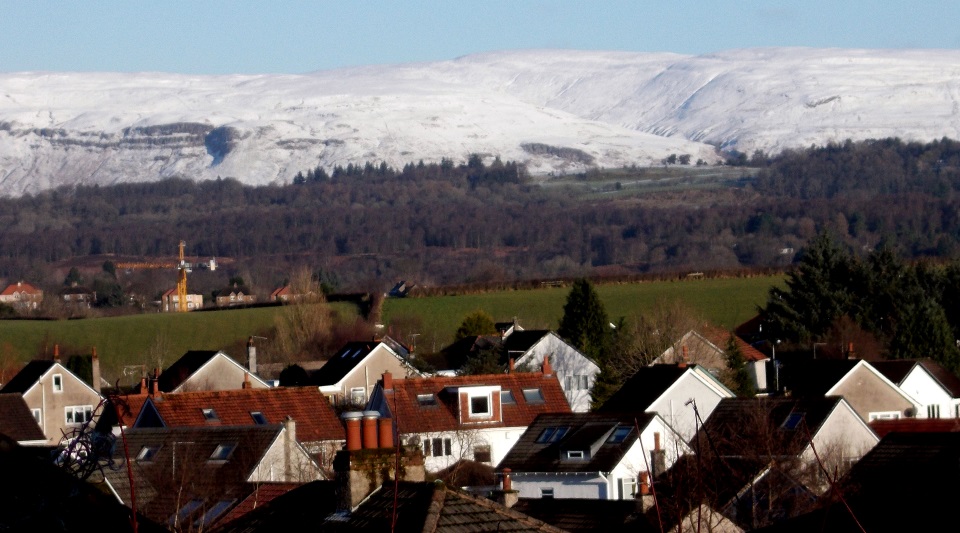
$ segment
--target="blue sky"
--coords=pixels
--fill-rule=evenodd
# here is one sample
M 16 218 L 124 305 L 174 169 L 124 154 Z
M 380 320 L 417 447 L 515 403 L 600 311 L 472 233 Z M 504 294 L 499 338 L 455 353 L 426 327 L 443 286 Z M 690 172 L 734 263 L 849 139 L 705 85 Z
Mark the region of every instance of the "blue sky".
M 551 1 L 546 0 L 432 1 L 275 1 L 165 0 L 148 2 L 101 0 L 86 1 L 0 0 L 0 71 L 157 71 L 193 74 L 262 73 L 301 73 L 349 66 L 443 60 L 478 52 L 513 49 L 554 48 L 700 54 L 735 48 L 766 46 L 796 46 L 856 48 L 960 48 L 960 3 L 955 0 L 929 1 L 836 0 L 832 1 L 677 0 Z

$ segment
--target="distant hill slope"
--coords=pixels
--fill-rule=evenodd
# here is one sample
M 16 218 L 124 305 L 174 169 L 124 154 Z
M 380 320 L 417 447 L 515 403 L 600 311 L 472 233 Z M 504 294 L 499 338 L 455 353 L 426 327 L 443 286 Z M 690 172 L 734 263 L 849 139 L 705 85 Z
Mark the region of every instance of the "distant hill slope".
M 869 50 L 772 48 L 736 50 L 700 56 L 670 54 L 559 50 L 508 51 L 467 56 L 450 61 L 351 68 L 296 75 L 194 76 L 158 73 L 82 73 L 26 72 L 0 74 L 0 195 L 20 195 L 65 184 L 152 181 L 173 175 L 197 180 L 231 176 L 247 184 L 290 182 L 297 172 L 316 167 L 384 162 L 397 169 L 410 162 L 463 161 L 470 153 L 527 163 L 532 175 L 579 171 L 587 168 L 655 165 L 670 154 L 690 154 L 691 161 L 718 162 L 721 150 L 778 152 L 784 149 L 844 140 L 892 137 L 921 141 L 960 137 L 960 50 Z

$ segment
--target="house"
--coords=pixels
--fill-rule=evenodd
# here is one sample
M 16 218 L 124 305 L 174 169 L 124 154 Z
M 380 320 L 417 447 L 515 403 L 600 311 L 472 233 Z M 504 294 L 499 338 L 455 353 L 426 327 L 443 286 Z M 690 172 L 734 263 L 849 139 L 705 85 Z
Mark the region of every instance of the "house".
M 699 365 L 681 363 L 677 364 L 656 364 L 641 368 L 597 410 L 609 413 L 624 413 L 653 412 L 659 414 L 670 427 L 679 434 L 680 440 L 689 441 L 695 434 L 697 429 L 722 399 L 734 397 L 734 393 L 721 383 L 715 375 Z
M 697 432 L 696 440 L 691 444 L 704 454 L 710 452 L 726 461 L 734 458 L 760 465 L 776 462 L 782 467 L 787 460 L 796 463 L 790 474 L 793 479 L 800 480 L 808 490 L 819 493 L 827 488 L 827 477 L 846 470 L 877 444 L 879 438 L 848 402 L 841 396 L 783 397 L 726 398 L 719 403 Z
M 51 461 L 47 452 L 40 454 L 37 448 L 22 446 L 5 435 L 0 435 L 0 471 L 4 472 L 6 486 L 0 510 L 0 522 L 5 530 L 27 532 L 57 531 L 62 532 L 89 531 L 94 520 L 96 530 L 124 533 L 166 533 L 167 529 L 125 506 L 93 484 L 78 478 L 74 474 Z
M 732 333 L 709 325 L 704 325 L 698 330 L 690 330 L 654 360 L 651 364 L 676 364 L 681 362 L 692 363 L 702 366 L 720 378 L 727 368 L 726 351 Z M 749 344 L 734 333 L 733 339 L 744 359 L 755 390 L 762 392 L 768 391 L 773 385 L 773 380 L 768 379 L 768 367 L 769 357 Z
M 161 295 L 161 310 L 164 312 L 179 312 L 179 295 L 176 287 L 168 290 Z M 189 311 L 204 308 L 203 295 L 196 293 L 188 293 L 186 296 L 186 302 L 187 310 Z
M 596 413 L 546 413 L 537 416 L 496 468 L 511 477 L 513 489 L 519 491 L 519 498 L 589 499 L 594 500 L 635 500 L 642 484 L 649 485 L 649 479 L 671 467 L 679 454 L 689 452 L 686 443 L 679 441 L 673 431 L 657 413 L 618 414 Z
M 274 387 L 270 388 L 251 388 L 228 390 L 170 393 L 147 397 L 133 424 L 134 428 L 159 427 L 179 428 L 184 427 L 254 426 L 282 423 L 289 418 L 296 422 L 296 439 L 322 467 L 330 467 L 334 453 L 343 445 L 345 438 L 343 425 L 325 396 L 314 387 Z
M 516 368 L 539 368 L 543 363 L 545 357 L 549 356 L 550 362 L 573 412 L 586 412 L 590 410 L 591 400 L 590 392 L 600 367 L 593 361 L 552 331 L 544 330 L 514 330 L 503 339 L 503 349 L 508 360 L 512 360 Z
M 310 375 L 309 383 L 318 386 L 320 391 L 329 397 L 335 405 L 347 404 L 357 406 L 365 405 L 379 377 L 385 372 L 389 372 L 400 380 L 407 376 L 419 376 L 423 375 L 406 361 L 410 350 L 387 335 L 377 340 L 348 342 L 319 369 Z
M 47 444 L 47 439 L 34 416 L 21 395 L 14 393 L 0 394 L 0 433 L 24 446 L 43 445 Z
M 484 350 L 494 350 L 499 352 L 502 364 L 517 371 L 540 368 L 545 357 L 549 355 L 551 365 L 559 380 L 572 410 L 576 412 L 585 412 L 590 410 L 591 400 L 590 391 L 599 372 L 599 366 L 581 352 L 550 330 L 524 330 L 514 323 L 499 323 L 497 327 L 503 333 L 499 336 L 495 335 L 469 336 L 455 342 L 441 350 L 440 357 L 446 369 L 439 373 L 443 375 L 454 375 L 466 362 L 468 358 Z
M 30 409 L 33 417 L 42 429 L 47 445 L 57 445 L 63 438 L 79 431 L 89 423 L 94 422 L 98 419 L 101 411 L 103 398 L 98 390 L 85 382 L 60 363 L 58 351 L 55 346 L 55 359 L 45 361 L 37 360 L 31 361 L 7 383 L 0 390 L 0 394 L 15 394 L 20 396 Z M 99 383 L 99 360 L 94 353 L 93 362 L 95 383 Z
M 779 373 L 779 379 L 785 391 L 794 396 L 808 397 L 813 396 L 843 396 L 864 420 L 868 422 L 878 419 L 892 419 L 908 417 L 916 417 L 925 418 L 927 414 L 920 403 L 887 378 L 870 363 L 861 359 L 815 359 L 784 363 Z
M 248 305 L 256 302 L 256 295 L 251 293 L 247 287 L 233 283 L 233 285 L 217 291 L 215 299 L 215 303 L 217 307 L 231 307 L 241 305 Z
M 165 525 L 172 530 L 206 529 L 238 502 L 257 490 L 260 484 L 280 482 L 307 482 L 322 478 L 321 471 L 306 451 L 296 440 L 296 423 L 288 419 L 279 424 L 252 426 L 182 427 L 176 428 L 130 428 L 123 433 L 123 446 L 116 446 L 111 454 L 114 467 L 101 470 L 106 489 L 122 503 L 130 506 L 135 495 L 137 509 L 150 519 Z M 134 491 L 128 476 L 133 476 Z
M 38 308 L 43 299 L 43 291 L 28 283 L 19 280 L 17 283 L 6 286 L 0 294 L 0 304 L 4 304 L 9 305 L 15 309 L 20 311 L 27 310 L 33 310 Z
M 96 301 L 96 292 L 88 287 L 78 285 L 75 281 L 70 286 L 62 288 L 59 292 L 60 297 L 64 304 L 80 308 L 90 308 Z
M 266 388 L 270 385 L 255 374 L 222 351 L 192 350 L 187 352 L 163 371 L 155 370 L 154 378 L 157 382 L 158 391 L 166 393 L 171 392 L 226 390 L 243 388 L 248 386 L 254 388 Z
M 849 472 L 836 484 L 836 489 L 824 497 L 818 509 L 755 531 L 767 533 L 787 533 L 817 531 L 836 533 L 872 531 L 950 531 L 956 529 L 956 491 L 951 488 L 960 475 L 960 433 L 895 433 L 886 436 L 851 468 Z M 897 504 L 890 501 L 891 484 L 897 490 L 909 490 L 911 501 L 922 502 L 922 506 Z
M 918 413 L 926 413 L 926 418 L 960 418 L 960 378 L 956 375 L 932 359 L 913 359 L 874 361 L 870 363 L 877 370 L 906 393 L 919 402 L 920 406 Z
M 541 372 L 418 378 L 396 380 L 388 373 L 379 381 L 367 405 L 367 412 L 391 418 L 402 444 L 420 447 L 423 451 L 426 470 L 435 473 L 464 458 L 490 465 L 497 465 L 538 415 L 544 413 L 570 413 L 569 405 L 547 358 Z

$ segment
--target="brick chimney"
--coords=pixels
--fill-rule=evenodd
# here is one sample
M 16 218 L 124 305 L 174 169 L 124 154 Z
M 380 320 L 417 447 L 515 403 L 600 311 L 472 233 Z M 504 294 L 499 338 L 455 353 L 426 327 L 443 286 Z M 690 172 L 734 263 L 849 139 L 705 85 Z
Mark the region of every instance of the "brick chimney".
M 382 374 L 382 387 L 384 391 L 393 391 L 393 380 L 392 373 L 388 371 Z
M 509 358 L 508 367 L 508 374 L 512 374 L 515 373 L 515 359 L 512 357 Z
M 425 480 L 425 471 L 422 451 L 419 446 L 399 447 L 384 447 L 369 449 L 360 449 L 361 431 L 361 420 L 365 412 L 353 411 L 344 413 L 343 417 L 347 422 L 347 446 L 335 454 L 333 465 L 336 483 L 337 507 L 338 511 L 351 511 L 372 492 L 398 475 L 400 480 L 421 482 Z M 388 417 L 380 419 L 381 427 L 392 422 Z
M 242 384 L 242 389 L 249 389 L 253 386 L 252 385 L 250 381 L 250 373 L 245 371 L 244 376 L 244 380 Z
M 553 371 L 549 359 L 550 355 L 546 355 L 543 360 L 542 367 L 542 373 L 545 375 L 552 375 Z
M 650 453 L 651 456 L 650 467 L 654 476 L 659 475 L 666 471 L 666 451 L 661 447 L 660 438 L 660 432 L 654 432 L 654 449 Z
M 101 375 L 100 362 L 95 347 L 92 347 L 91 355 L 92 377 L 92 388 L 99 394 L 101 393 Z
M 686 368 L 689 361 L 688 350 L 686 345 L 682 345 L 682 354 L 681 359 L 678 364 L 678 368 Z
M 508 508 L 513 507 L 519 499 L 519 491 L 513 489 L 511 477 L 512 470 L 509 468 L 503 468 L 501 475 L 502 484 L 499 489 L 495 490 L 491 496 L 493 500 Z
M 150 396 L 157 396 L 159 393 L 159 386 L 158 384 L 160 372 L 160 368 L 154 368 L 154 376 L 150 384 Z
M 53 354 L 54 362 L 59 363 L 61 363 L 60 355 L 59 346 L 60 345 L 56 344 L 54 346 L 54 352 Z
M 855 359 L 857 358 L 856 351 L 855 353 L 853 342 L 849 342 L 848 347 L 847 354 L 847 358 L 850 359 Z

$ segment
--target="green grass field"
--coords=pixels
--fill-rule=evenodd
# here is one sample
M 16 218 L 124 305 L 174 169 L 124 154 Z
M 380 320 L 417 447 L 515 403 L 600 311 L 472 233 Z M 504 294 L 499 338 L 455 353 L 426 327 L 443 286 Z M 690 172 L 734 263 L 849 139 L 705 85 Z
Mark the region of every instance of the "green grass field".
M 64 353 L 89 353 L 90 347 L 96 347 L 106 378 L 115 379 L 126 365 L 157 365 L 158 353 L 164 353 L 162 366 L 170 365 L 176 357 L 189 350 L 222 349 L 243 361 L 243 348 L 249 335 L 266 335 L 273 326 L 278 307 L 259 308 L 175 314 L 148 314 L 108 318 L 50 321 L 15 320 L 0 321 L 0 359 L 23 362 L 52 352 L 54 343 L 64 347 Z M 532 290 L 516 290 L 467 295 L 388 299 L 384 304 L 382 322 L 415 322 L 423 328 L 415 338 L 420 352 L 438 349 L 452 340 L 454 332 L 465 315 L 481 308 L 499 321 L 508 321 L 515 317 L 525 329 L 556 329 L 570 287 L 553 287 Z M 730 328 L 752 317 L 758 305 L 763 303 L 770 287 L 783 281 L 782 276 L 766 277 L 645 282 L 597 285 L 596 289 L 611 319 L 640 314 L 652 308 L 658 300 L 682 302 L 707 320 L 721 327 Z M 355 317 L 356 311 L 350 304 L 338 303 L 332 305 L 342 316 Z

